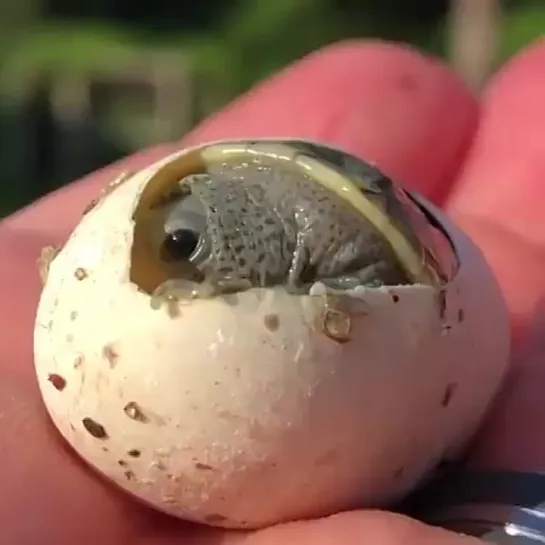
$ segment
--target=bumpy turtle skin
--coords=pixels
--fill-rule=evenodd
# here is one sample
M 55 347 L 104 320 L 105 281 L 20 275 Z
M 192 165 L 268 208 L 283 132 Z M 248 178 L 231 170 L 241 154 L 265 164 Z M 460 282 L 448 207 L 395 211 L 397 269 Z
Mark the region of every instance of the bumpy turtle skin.
M 366 219 L 334 193 L 319 184 L 303 173 L 273 164 L 254 162 L 211 165 L 208 173 L 188 177 L 184 182 L 191 193 L 190 197 L 184 197 L 171 207 L 165 221 L 165 231 L 173 230 L 185 214 L 201 208 L 201 214 L 206 215 L 206 235 L 210 253 L 203 268 L 204 276 L 248 278 L 255 286 L 285 285 L 294 290 L 319 280 L 333 283 L 372 284 L 407 283 L 408 279 L 388 247 Z

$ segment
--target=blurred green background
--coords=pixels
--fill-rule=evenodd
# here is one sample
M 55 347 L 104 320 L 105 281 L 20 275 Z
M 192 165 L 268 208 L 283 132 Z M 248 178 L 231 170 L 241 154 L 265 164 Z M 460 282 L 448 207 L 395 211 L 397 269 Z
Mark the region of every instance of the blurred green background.
M 374 37 L 406 41 L 452 61 L 471 84 L 476 86 L 518 50 L 542 34 L 545 27 L 545 0 L 413 0 L 205 0 L 190 2 L 140 2 L 136 0 L 95 0 L 86 3 L 73 0 L 1 0 L 0 5 L 0 217 L 55 188 L 135 150 L 159 141 L 180 137 L 202 117 L 215 110 L 242 91 L 285 64 L 325 44 L 347 37 Z

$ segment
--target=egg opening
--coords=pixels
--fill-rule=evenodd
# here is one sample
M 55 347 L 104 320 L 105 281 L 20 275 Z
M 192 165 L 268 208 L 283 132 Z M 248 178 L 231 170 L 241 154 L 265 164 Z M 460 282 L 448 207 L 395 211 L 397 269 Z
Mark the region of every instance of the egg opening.
M 376 169 L 341 152 L 321 145 L 298 141 L 282 143 L 272 140 L 248 143 L 234 142 L 208 145 L 182 154 L 158 168 L 141 193 L 134 212 L 134 238 L 131 253 L 130 279 L 140 290 L 152 296 L 152 306 L 159 306 L 163 300 L 178 301 L 222 295 L 258 288 L 284 287 L 293 295 L 309 295 L 317 284 L 335 292 L 383 286 L 422 283 L 440 287 L 452 279 L 458 267 L 458 259 L 448 235 L 430 213 Z

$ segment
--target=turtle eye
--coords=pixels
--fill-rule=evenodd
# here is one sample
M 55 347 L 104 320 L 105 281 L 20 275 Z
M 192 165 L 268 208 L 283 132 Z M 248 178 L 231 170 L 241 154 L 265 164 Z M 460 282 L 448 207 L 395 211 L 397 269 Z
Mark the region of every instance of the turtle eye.
M 191 261 L 202 242 L 202 238 L 200 233 L 191 229 L 185 228 L 179 228 L 167 234 L 161 246 L 161 255 L 164 260 L 169 262 L 184 261 Z
M 207 223 L 206 214 L 200 201 L 191 194 L 173 202 L 165 211 L 162 216 L 161 227 L 161 233 L 158 240 L 160 257 L 164 262 L 181 264 L 183 262 L 195 265 L 207 257 L 209 247 L 207 235 Z

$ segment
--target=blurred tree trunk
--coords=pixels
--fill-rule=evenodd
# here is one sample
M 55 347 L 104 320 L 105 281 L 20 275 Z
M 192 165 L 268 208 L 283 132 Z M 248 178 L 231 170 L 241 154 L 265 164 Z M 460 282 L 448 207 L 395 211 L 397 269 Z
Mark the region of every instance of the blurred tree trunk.
M 490 75 L 498 48 L 501 9 L 499 0 L 452 0 L 449 20 L 449 32 L 448 37 L 451 63 L 459 74 L 473 90 L 480 91 Z

